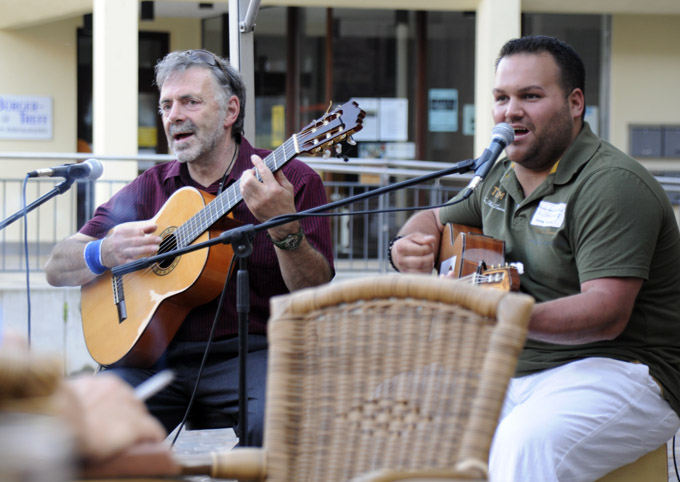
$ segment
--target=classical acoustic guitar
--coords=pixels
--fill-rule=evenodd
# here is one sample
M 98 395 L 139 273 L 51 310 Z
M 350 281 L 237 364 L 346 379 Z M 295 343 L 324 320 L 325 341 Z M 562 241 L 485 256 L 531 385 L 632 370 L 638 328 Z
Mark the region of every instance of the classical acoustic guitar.
M 85 340 L 88 349 L 95 362 L 105 366 L 149 366 L 159 358 L 191 309 L 206 303 L 218 296 L 226 279 L 226 269 L 233 254 L 231 244 L 217 244 L 209 248 L 197 250 L 131 273 L 113 276 L 110 270 L 83 286 L 81 307 Z M 156 233 L 163 239 L 158 254 L 165 253 L 207 240 L 237 224 L 228 214 L 242 199 L 239 184 L 234 183 L 217 197 L 190 187 L 181 188 L 170 197 L 153 219 L 158 226 Z M 349 136 L 361 129 L 365 113 L 356 102 L 348 102 L 308 125 L 267 156 L 263 161 L 272 172 L 277 171 L 291 159 L 302 154 L 314 155 L 347 141 L 352 142 Z
M 503 241 L 482 234 L 481 229 L 458 224 L 447 224 L 442 234 L 437 269 L 440 274 L 447 274 L 452 272 L 454 277 L 479 286 L 500 289 L 507 291 L 518 291 L 519 285 L 520 265 L 505 263 L 505 246 Z

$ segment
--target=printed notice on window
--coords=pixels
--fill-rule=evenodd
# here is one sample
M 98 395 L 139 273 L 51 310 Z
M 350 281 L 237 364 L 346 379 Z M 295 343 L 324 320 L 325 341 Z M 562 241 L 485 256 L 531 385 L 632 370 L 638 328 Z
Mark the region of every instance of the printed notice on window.
M 458 89 L 430 89 L 428 102 L 429 104 L 428 125 L 430 132 L 458 132 Z
M 359 107 L 365 111 L 366 115 L 363 120 L 363 129 L 353 135 L 354 140 L 359 141 L 408 141 L 408 99 L 402 98 L 353 98 L 359 105 Z

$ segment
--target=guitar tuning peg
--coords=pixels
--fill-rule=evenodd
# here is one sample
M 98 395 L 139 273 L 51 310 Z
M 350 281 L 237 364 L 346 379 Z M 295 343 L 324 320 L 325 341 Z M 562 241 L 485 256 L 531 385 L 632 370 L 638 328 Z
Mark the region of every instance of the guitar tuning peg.
M 348 137 L 346 142 L 350 145 L 353 146 L 355 146 L 356 145 L 356 141 L 352 138 L 354 137 Z
M 523 263 L 519 262 L 513 262 L 509 263 L 510 266 L 511 267 L 517 270 L 518 274 L 522 275 L 523 273 L 524 275 L 524 267 Z
M 328 159 L 331 155 L 331 151 L 329 149 L 325 149 L 323 153 L 323 157 L 324 159 Z
M 342 145 L 340 144 L 336 144 L 335 147 L 336 154 L 339 155 L 342 153 Z

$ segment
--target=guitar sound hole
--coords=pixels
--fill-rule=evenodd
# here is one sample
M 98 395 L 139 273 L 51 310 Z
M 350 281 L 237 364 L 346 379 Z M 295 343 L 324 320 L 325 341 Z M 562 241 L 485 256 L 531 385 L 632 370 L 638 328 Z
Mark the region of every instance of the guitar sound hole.
M 164 238 L 161 243 L 158 252 L 159 254 L 163 254 L 171 251 L 177 249 L 177 241 L 175 235 L 171 234 Z M 177 258 L 168 258 L 157 264 L 162 270 L 166 270 L 172 266 L 176 259 Z

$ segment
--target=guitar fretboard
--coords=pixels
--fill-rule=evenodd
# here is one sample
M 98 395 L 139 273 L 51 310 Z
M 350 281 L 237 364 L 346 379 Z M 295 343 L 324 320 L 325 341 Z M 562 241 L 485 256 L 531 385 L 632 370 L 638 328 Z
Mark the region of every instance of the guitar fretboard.
M 189 219 L 175 231 L 174 236 L 177 245 L 172 248 L 182 248 L 189 245 L 223 216 L 232 210 L 242 199 L 239 183 L 235 182 L 197 213 Z M 297 141 L 297 135 L 294 135 L 274 150 L 263 160 L 265 164 L 272 172 L 276 172 L 299 153 Z

